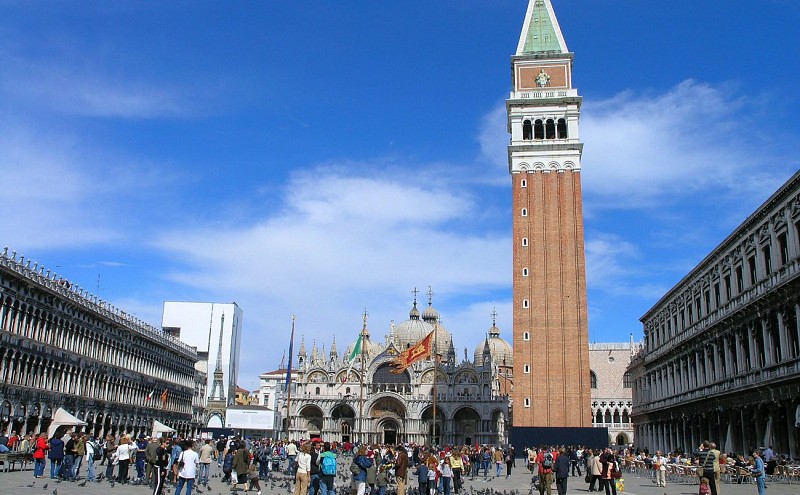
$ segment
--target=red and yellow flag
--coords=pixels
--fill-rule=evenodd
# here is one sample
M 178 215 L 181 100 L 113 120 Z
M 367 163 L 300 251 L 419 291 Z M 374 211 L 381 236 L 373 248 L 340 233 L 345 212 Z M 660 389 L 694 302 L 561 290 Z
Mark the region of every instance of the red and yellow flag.
M 406 370 L 410 365 L 416 362 L 430 357 L 432 353 L 433 336 L 434 332 L 432 331 L 423 339 L 414 345 L 406 349 L 396 358 L 391 363 L 392 368 L 391 372 L 395 374 L 399 374 Z

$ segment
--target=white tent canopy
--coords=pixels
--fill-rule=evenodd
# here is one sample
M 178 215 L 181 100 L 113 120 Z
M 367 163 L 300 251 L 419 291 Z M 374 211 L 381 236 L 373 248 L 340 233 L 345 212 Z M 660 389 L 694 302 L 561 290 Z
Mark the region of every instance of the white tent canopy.
M 87 423 L 79 419 L 62 408 L 58 408 L 48 429 L 48 438 L 52 438 L 56 431 L 61 426 L 69 426 L 73 427 L 80 426 L 86 426 Z
M 172 433 L 176 432 L 176 430 L 162 423 L 155 419 L 153 423 L 153 428 L 151 437 L 160 437 L 164 433 Z

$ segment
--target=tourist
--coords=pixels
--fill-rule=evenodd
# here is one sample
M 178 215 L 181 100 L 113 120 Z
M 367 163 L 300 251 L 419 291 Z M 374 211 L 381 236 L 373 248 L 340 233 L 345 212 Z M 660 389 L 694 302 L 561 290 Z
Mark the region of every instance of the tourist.
M 757 485 L 758 495 L 765 495 L 766 486 L 765 485 L 765 465 L 760 452 L 757 448 L 753 453 L 753 457 L 754 461 L 752 471 L 752 475 L 755 480 Z
M 367 468 L 366 487 L 367 492 L 372 495 L 375 495 L 375 484 L 377 480 L 377 465 L 379 461 L 375 459 L 375 453 L 372 449 L 367 452 L 367 457 L 373 461 L 373 464 Z
M 175 495 L 180 495 L 184 485 L 187 486 L 186 495 L 191 495 L 193 486 L 197 473 L 197 469 L 199 462 L 199 455 L 193 450 L 191 441 L 185 442 L 185 450 L 182 451 L 177 461 L 178 470 L 177 479 L 177 485 L 175 491 Z
M 128 481 L 128 470 L 132 455 L 132 447 L 130 438 L 124 434 L 120 440 L 120 444 L 115 453 L 116 460 L 118 461 L 118 467 L 117 482 L 125 485 Z
M 494 461 L 496 468 L 495 478 L 501 476 L 502 468 L 504 461 L 504 455 L 502 449 L 498 446 L 494 451 L 492 456 Z
M 156 450 L 153 460 L 153 470 L 154 488 L 153 495 L 161 495 L 167 476 L 167 467 L 169 463 L 170 456 L 169 445 L 169 441 L 166 437 L 162 437 Z
M 506 465 L 506 478 L 509 478 L 511 474 L 514 462 L 514 458 L 513 449 L 509 447 L 506 451 L 504 456 L 504 460 Z
M 198 483 L 203 484 L 208 484 L 210 468 L 210 465 L 214 458 L 214 446 L 211 445 L 211 439 L 206 439 L 199 452 L 199 460 Z
M 606 449 L 604 453 L 600 455 L 601 473 L 601 481 L 599 490 L 605 489 L 606 495 L 617 495 L 615 479 L 613 478 L 613 474 L 617 469 L 617 464 L 614 456 L 610 449 Z
M 356 485 L 356 495 L 366 495 L 366 489 L 367 469 L 372 465 L 373 461 L 367 457 L 367 453 L 366 446 L 362 444 L 358 448 L 358 453 L 353 461 L 354 464 L 359 468 L 358 473 L 354 473 L 353 480 Z
M 85 457 L 87 465 L 87 481 L 95 481 L 95 467 L 94 462 L 95 452 L 99 453 L 97 445 L 90 439 L 89 440 L 84 433 L 83 437 L 84 441 L 84 445 Z
M 542 494 L 546 491 L 548 495 L 552 494 L 553 473 L 553 469 L 555 465 L 556 455 L 549 448 L 541 451 L 537 456 L 536 462 L 538 463 L 539 493 Z
M 460 449 L 456 448 L 451 451 L 451 467 L 453 471 L 453 490 L 455 494 L 459 494 L 461 490 L 462 480 L 463 464 L 462 455 Z
M 320 448 L 320 442 L 318 438 L 311 442 L 311 447 L 309 453 L 311 457 L 310 460 L 310 477 L 308 495 L 314 495 L 320 492 L 320 474 L 318 460 L 319 462 Z
M 144 434 L 140 434 L 135 444 L 135 466 L 137 474 L 137 479 L 141 481 L 145 478 L 146 450 L 148 446 L 148 442 Z
M 570 474 L 570 469 L 571 461 L 570 456 L 566 454 L 565 450 L 562 446 L 559 450 L 555 461 L 554 468 L 555 477 L 558 495 L 566 495 L 568 478 Z
M 294 495 L 306 495 L 310 484 L 310 473 L 311 465 L 310 444 L 305 442 L 300 448 L 295 460 L 295 480 Z
M 453 473 L 451 465 L 451 456 L 446 456 L 442 462 L 439 467 L 440 473 L 440 482 L 442 489 L 442 495 L 451 495 L 451 484 L 453 476 Z M 404 495 L 404 493 L 398 492 L 398 495 Z
M 62 439 L 56 436 L 55 436 L 49 440 L 49 450 L 48 457 L 51 461 L 50 478 L 55 479 L 61 475 L 62 464 L 64 457 L 64 443 Z
M 715 479 L 714 468 L 715 463 L 718 463 L 718 451 L 712 449 L 709 441 L 705 440 L 693 454 L 697 458 L 699 474 L 709 479 L 709 484 L 711 492 L 711 495 L 718 495 Z
M 238 484 L 242 484 L 244 489 L 246 489 L 248 480 L 248 474 L 250 462 L 249 452 L 244 442 L 236 442 L 236 451 L 233 457 L 233 470 L 236 474 L 236 478 L 234 482 L 234 489 Z
M 116 445 L 115 438 L 111 434 L 107 434 L 104 446 L 105 446 L 104 451 L 105 459 L 103 459 L 108 461 L 105 475 L 107 480 L 111 481 L 113 480 L 114 462 L 117 447 Z
M 322 452 L 319 457 L 318 461 L 320 468 L 320 495 L 335 495 L 335 478 L 337 471 L 337 460 L 336 455 L 331 449 L 331 445 L 328 441 L 323 444 Z
M 67 440 L 64 447 L 64 456 L 61 470 L 64 478 L 68 481 L 74 481 L 75 479 L 73 472 L 73 467 L 75 463 L 77 434 L 76 433 L 66 434 Z
M 398 495 L 405 495 L 409 463 L 409 458 L 406 449 L 402 444 L 397 447 L 397 456 L 395 462 L 395 473 Z
M 77 480 L 80 474 L 80 469 L 84 458 L 86 454 L 85 443 L 85 434 L 76 434 L 74 438 L 76 438 L 75 443 L 74 449 L 75 455 L 73 460 L 73 464 L 71 474 L 73 480 Z
M 652 457 L 652 465 L 656 475 L 655 482 L 659 487 L 666 487 L 666 469 L 667 459 L 663 456 L 661 451 L 657 450 L 656 454 Z
M 157 452 L 162 442 L 157 438 L 153 437 L 148 444 L 145 449 L 146 473 L 146 481 L 151 486 L 154 484 L 156 476 L 155 475 L 155 464 Z
M 34 478 L 42 478 L 44 472 L 46 460 L 45 461 L 46 454 L 49 449 L 49 445 L 46 438 L 46 433 L 40 433 L 35 443 L 33 456 L 34 460 Z
M 703 478 L 700 478 L 699 489 L 699 495 L 710 495 L 711 490 L 710 489 L 709 483 L 709 479 L 705 477 L 701 477 Z
M 578 477 L 582 476 L 580 466 L 581 454 L 581 450 L 578 448 L 571 448 L 568 453 L 571 467 L 571 476 L 576 476 L 575 473 L 576 469 Z
M 247 486 L 246 491 L 253 490 L 257 490 L 257 495 L 261 495 L 261 489 L 259 481 L 259 474 L 256 468 L 256 464 L 250 464 L 247 474 L 247 479 L 249 483 L 249 486 Z
M 234 480 L 232 479 L 233 473 L 233 463 L 234 459 L 235 449 L 231 447 L 232 448 L 226 448 L 222 468 L 224 476 L 221 481 L 223 482 L 230 483 Z
M 428 468 L 424 460 L 418 464 L 416 469 L 413 474 L 417 475 L 417 479 L 419 487 L 419 491 L 420 495 L 428 495 L 428 476 L 429 472 Z

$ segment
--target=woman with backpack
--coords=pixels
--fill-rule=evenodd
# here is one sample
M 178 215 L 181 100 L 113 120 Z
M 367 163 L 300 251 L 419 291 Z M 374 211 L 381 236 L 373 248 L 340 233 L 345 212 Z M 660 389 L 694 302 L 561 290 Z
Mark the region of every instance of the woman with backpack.
M 319 464 L 320 495 L 335 495 L 335 490 L 334 483 L 337 472 L 337 459 L 336 454 L 332 451 L 330 442 L 325 442 L 323 445 L 323 450 L 317 460 Z

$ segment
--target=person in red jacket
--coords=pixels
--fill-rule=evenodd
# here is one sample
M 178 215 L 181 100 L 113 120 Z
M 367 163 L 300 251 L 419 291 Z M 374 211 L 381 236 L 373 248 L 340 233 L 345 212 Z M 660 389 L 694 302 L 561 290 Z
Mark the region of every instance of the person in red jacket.
M 49 448 L 46 436 L 46 433 L 40 433 L 35 443 L 33 456 L 35 464 L 34 465 L 34 478 L 42 478 L 44 473 L 45 465 L 46 452 Z
M 536 459 L 538 465 L 539 491 L 541 495 L 546 491 L 548 495 L 552 495 L 553 471 L 557 454 L 553 449 L 547 448 L 539 452 Z

